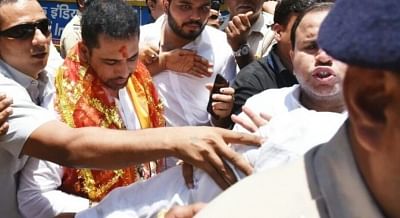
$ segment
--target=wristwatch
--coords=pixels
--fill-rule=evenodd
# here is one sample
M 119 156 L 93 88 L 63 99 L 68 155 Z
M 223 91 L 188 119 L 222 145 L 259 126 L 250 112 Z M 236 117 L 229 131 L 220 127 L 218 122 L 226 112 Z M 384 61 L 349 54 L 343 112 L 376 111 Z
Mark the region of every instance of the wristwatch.
M 250 48 L 248 44 L 247 43 L 242 45 L 241 45 L 238 50 L 234 51 L 234 56 L 236 57 L 240 57 L 249 55 L 250 52 Z

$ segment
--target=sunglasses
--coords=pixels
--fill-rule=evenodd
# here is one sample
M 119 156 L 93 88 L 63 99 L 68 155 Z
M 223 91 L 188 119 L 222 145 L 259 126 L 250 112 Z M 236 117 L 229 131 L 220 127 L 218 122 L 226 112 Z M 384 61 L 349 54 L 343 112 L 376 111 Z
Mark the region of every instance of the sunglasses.
M 50 34 L 50 22 L 48 18 L 40 20 L 32 23 L 25 23 L 14 26 L 2 31 L 0 31 L 0 36 L 17 39 L 25 39 L 32 38 L 35 34 L 36 29 L 39 29 L 45 36 L 49 36 Z

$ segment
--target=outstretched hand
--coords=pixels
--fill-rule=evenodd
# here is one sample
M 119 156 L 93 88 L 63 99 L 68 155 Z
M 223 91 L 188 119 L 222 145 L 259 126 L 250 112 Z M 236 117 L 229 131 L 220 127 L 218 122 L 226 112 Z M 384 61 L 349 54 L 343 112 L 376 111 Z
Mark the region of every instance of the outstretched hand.
M 271 117 L 271 116 L 263 112 L 258 115 L 252 110 L 249 108 L 245 106 L 242 107 L 242 112 L 247 115 L 250 119 L 250 121 L 247 120 L 239 116 L 233 114 L 231 117 L 232 121 L 237 124 L 241 126 L 247 130 L 252 133 L 256 132 L 260 127 L 266 125 L 270 121 Z
M 222 189 L 225 189 L 236 182 L 236 177 L 229 166 L 225 163 L 228 161 L 247 175 L 251 174 L 253 170 L 251 166 L 242 156 L 231 149 L 227 144 L 231 143 L 258 146 L 262 143 L 262 139 L 258 136 L 242 133 L 233 132 L 233 131 L 220 128 L 210 127 L 185 127 L 180 129 L 173 128 L 170 134 L 175 140 L 181 142 L 175 149 L 177 152 L 175 156 L 187 163 L 200 168 L 207 172 Z

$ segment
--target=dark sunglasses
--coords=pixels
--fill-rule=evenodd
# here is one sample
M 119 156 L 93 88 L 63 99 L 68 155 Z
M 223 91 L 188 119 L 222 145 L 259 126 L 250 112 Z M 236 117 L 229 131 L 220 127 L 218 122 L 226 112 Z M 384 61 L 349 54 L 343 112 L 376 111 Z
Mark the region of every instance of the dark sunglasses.
M 34 36 L 36 29 L 39 29 L 45 36 L 49 36 L 50 34 L 50 23 L 49 19 L 45 18 L 47 19 L 38 20 L 37 22 L 20 24 L 9 28 L 3 31 L 0 31 L 0 36 L 12 38 L 17 39 L 26 39 L 31 38 Z

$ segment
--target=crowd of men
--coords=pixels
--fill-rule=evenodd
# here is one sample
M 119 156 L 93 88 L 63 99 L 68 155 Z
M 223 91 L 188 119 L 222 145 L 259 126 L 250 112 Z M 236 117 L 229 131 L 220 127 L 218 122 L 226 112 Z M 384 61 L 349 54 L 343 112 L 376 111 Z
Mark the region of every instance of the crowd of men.
M 224 0 L 230 17 L 216 24 L 210 21 L 212 17 L 221 16 L 210 0 L 146 0 L 154 22 L 141 26 L 136 12 L 123 0 L 77 0 L 79 11 L 62 34 L 60 54 L 51 42 L 50 22 L 37 0 L 0 0 L 0 180 L 1 184 L 0 213 L 7 217 L 300 217 L 399 217 L 400 181 L 399 113 L 400 109 L 400 42 L 400 3 L 395 0 L 282 0 L 276 1 L 250 0 Z M 221 76 L 228 82 L 221 86 L 217 81 Z

